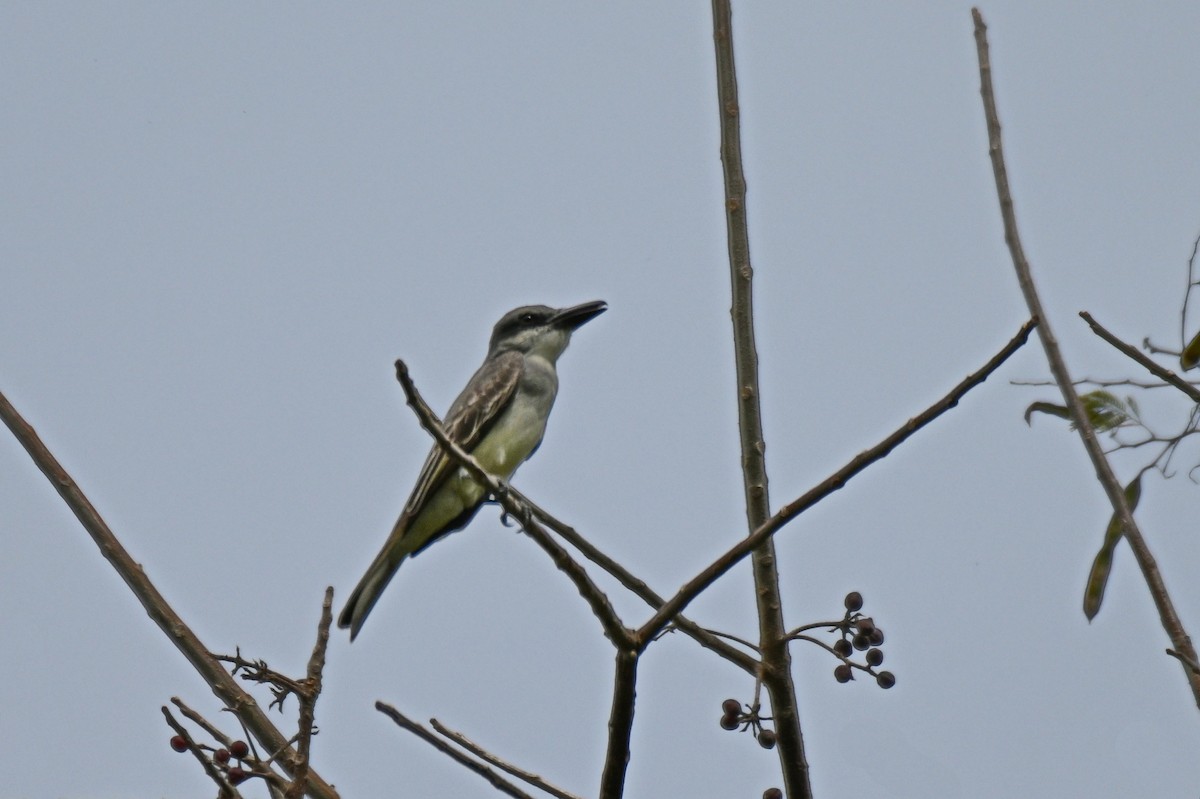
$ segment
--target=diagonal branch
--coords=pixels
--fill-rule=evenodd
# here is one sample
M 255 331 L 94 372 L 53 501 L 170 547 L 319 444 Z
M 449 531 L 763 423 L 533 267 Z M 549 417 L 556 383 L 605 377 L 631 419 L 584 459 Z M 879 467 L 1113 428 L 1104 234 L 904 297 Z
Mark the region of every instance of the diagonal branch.
M 177 721 L 166 706 L 162 706 L 161 710 L 167 723 L 179 737 L 184 740 L 188 751 L 198 760 L 205 773 L 218 787 L 218 799 L 241 799 L 241 795 L 228 781 L 225 775 L 217 769 L 212 760 L 194 741 L 184 726 Z
M 1087 311 L 1082 311 L 1079 315 L 1091 328 L 1093 332 L 1121 352 L 1167 383 L 1179 389 L 1195 402 L 1200 403 L 1200 390 L 1182 379 L 1174 372 L 1165 368 L 1132 346 L 1122 341 L 1101 325 Z
M 522 769 L 493 754 L 462 734 L 448 728 L 436 719 L 430 719 L 430 724 L 438 733 L 451 740 L 480 759 L 544 791 L 557 799 L 582 799 L 582 798 L 550 783 L 540 776 Z
M 657 610 L 664 604 L 665 600 L 640 579 L 615 560 L 597 548 L 575 530 L 553 516 L 520 492 L 509 485 L 508 490 L 551 530 L 557 533 L 588 559 L 615 578 L 626 588 Z M 676 615 L 674 625 L 702 645 L 756 677 L 759 672 L 759 660 L 720 639 L 719 634 L 703 628 L 683 615 Z
M 844 466 L 804 494 L 786 505 L 747 538 L 740 541 L 688 582 L 649 620 L 637 632 L 638 638 L 644 645 L 703 590 L 730 569 L 763 540 L 773 535 L 802 512 L 842 487 L 870 465 L 886 456 L 901 443 L 942 414 L 956 406 L 966 393 L 984 381 L 1026 341 L 1035 324 L 1032 320 L 1022 325 L 1016 336 L 981 368 L 964 379 L 947 394 L 874 446 L 856 456 Z
M 1112 471 L 1072 382 L 1065 361 L 1046 317 L 1033 281 L 1031 269 L 1020 241 L 1002 147 L 1001 130 L 992 82 L 989 50 L 984 20 L 978 9 L 972 8 L 981 83 L 981 92 L 988 132 L 990 153 L 1007 243 L 1020 286 L 1030 312 L 1039 322 L 1039 335 L 1053 376 L 1058 385 L 1101 484 L 1120 523 L 1149 588 L 1163 627 L 1176 650 L 1195 661 L 1195 651 L 1172 602 L 1156 562 L 1132 516 L 1123 488 Z M 1200 707 L 1200 676 L 1185 668 L 1185 674 L 1196 702 Z
M 256 702 L 211 654 L 150 581 L 142 567 L 131 557 L 75 482 L 45 446 L 32 428 L 0 392 L 0 416 L 85 528 L 106 558 L 140 601 L 147 613 L 209 685 L 217 697 L 239 717 L 254 736 L 269 750 L 282 752 L 277 762 L 288 776 L 295 779 L 299 766 L 298 753 L 289 746 L 288 739 L 272 723 Z M 309 768 L 307 779 L 307 791 L 313 798 L 336 799 L 337 792 Z
M 502 777 L 486 765 L 478 763 L 455 749 L 419 724 L 408 718 L 395 708 L 381 701 L 377 701 L 375 705 L 376 709 L 390 718 L 399 726 L 416 735 L 440 751 L 487 780 L 494 788 L 517 799 L 533 799 L 533 797 Z

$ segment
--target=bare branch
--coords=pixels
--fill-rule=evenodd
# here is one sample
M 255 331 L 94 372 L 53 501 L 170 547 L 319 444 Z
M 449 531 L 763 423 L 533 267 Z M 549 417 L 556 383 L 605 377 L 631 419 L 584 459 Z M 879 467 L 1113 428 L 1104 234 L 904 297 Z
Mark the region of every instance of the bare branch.
M 622 799 L 628 763 L 630 758 L 630 744 L 635 703 L 637 671 L 639 652 L 632 648 L 621 648 L 616 651 L 615 661 L 613 698 L 610 713 L 608 743 L 598 799 Z
M 279 765 L 288 775 L 294 777 L 298 754 L 287 746 L 287 739 L 272 723 L 250 694 L 244 691 L 207 649 L 151 582 L 143 569 L 124 548 L 76 483 L 49 451 L 32 428 L 0 392 L 0 416 L 85 528 L 106 558 L 140 601 L 147 613 L 210 686 L 217 697 L 240 718 L 257 739 L 269 748 L 284 750 Z M 338 793 L 310 769 L 307 781 L 309 794 L 320 799 L 336 799 Z
M 1139 351 L 1134 347 L 1122 341 L 1101 325 L 1087 311 L 1082 311 L 1078 314 L 1091 328 L 1094 333 L 1156 376 L 1180 390 L 1195 402 L 1200 403 L 1200 390 L 1181 378 L 1174 372 L 1163 367 Z
M 228 781 L 225 776 L 214 765 L 212 761 L 202 749 L 194 742 L 186 728 L 176 720 L 167 707 L 163 705 L 161 709 L 167 723 L 185 742 L 188 750 L 197 760 L 201 765 L 206 775 L 217 785 L 219 790 L 218 799 L 237 799 L 241 795 Z
M 753 314 L 753 271 L 751 263 L 746 204 L 746 184 L 740 142 L 740 116 L 730 0 L 713 0 L 712 7 L 721 158 L 723 169 L 731 293 L 731 313 L 735 362 L 739 436 L 748 530 L 757 530 L 771 516 L 761 416 L 759 378 Z M 778 737 L 778 755 L 787 794 L 794 799 L 812 797 L 812 791 L 785 628 L 773 539 L 767 535 L 759 540 L 752 554 L 762 667 L 759 675 L 769 694 Z
M 480 759 L 550 794 L 558 799 L 582 799 L 582 798 L 554 785 L 538 775 L 521 769 L 486 750 L 461 733 L 457 732 L 446 727 L 436 719 L 430 719 L 430 725 L 439 733 L 448 738 Z
M 526 505 L 545 526 L 558 534 L 588 559 L 617 579 L 621 584 L 656 610 L 662 606 L 665 600 L 655 592 L 643 581 L 634 575 L 619 563 L 597 548 L 575 530 L 550 514 L 510 485 L 509 492 Z M 703 628 L 680 614 L 675 619 L 674 626 L 697 641 L 699 644 L 738 666 L 752 676 L 757 676 L 759 669 L 759 660 L 720 640 L 720 634 Z
M 297 694 L 299 704 L 297 749 L 299 761 L 295 776 L 285 795 L 287 799 L 300 799 L 303 795 L 304 779 L 309 767 L 311 748 L 311 739 L 314 733 L 315 721 L 315 705 L 322 689 L 322 678 L 332 619 L 332 611 L 333 587 L 327 587 L 324 596 L 316 641 L 307 666 L 307 672 L 303 690 Z
M 1169 648 L 1165 650 L 1168 655 L 1178 659 L 1189 669 L 1196 674 L 1200 674 L 1200 665 L 1190 658 L 1172 649 Z
M 228 748 L 232 740 L 199 713 L 187 705 L 178 697 L 172 697 L 171 701 L 180 711 L 184 716 L 202 728 L 223 746 Z
M 873 463 L 886 456 L 901 443 L 942 414 L 956 406 L 966 393 L 984 381 L 1008 358 L 1025 343 L 1035 325 L 1031 319 L 1025 323 L 1011 340 L 981 368 L 964 379 L 947 394 L 874 446 L 856 456 L 844 466 L 807 492 L 783 507 L 749 537 L 738 542 L 682 587 L 637 633 L 640 641 L 647 642 L 681 610 L 709 585 L 725 573 L 750 552 L 759 541 L 773 535 L 802 512 L 845 485 L 856 475 Z
M 1196 285 L 1195 272 L 1195 263 L 1200 246 L 1200 235 L 1193 241 L 1193 248 L 1187 262 L 1188 272 L 1187 283 L 1180 316 L 1180 345 L 1181 349 L 1187 346 L 1189 339 L 1187 328 L 1187 311 L 1191 292 Z
M 1030 266 L 1021 245 L 1002 147 L 1001 130 L 992 83 L 989 51 L 985 23 L 978 9 L 972 8 L 981 83 L 981 92 L 988 132 L 990 153 L 1007 243 L 1020 286 L 1031 314 L 1040 322 L 1039 333 L 1051 372 L 1057 382 L 1101 483 L 1141 569 L 1159 613 L 1161 623 L 1175 649 L 1195 661 L 1195 651 L 1176 611 L 1151 552 L 1133 518 L 1122 486 L 1111 469 L 1076 391 L 1034 285 Z M 1200 675 L 1184 669 L 1196 703 L 1200 707 Z
M 393 707 L 378 700 L 375 704 L 376 709 L 390 718 L 399 726 L 409 731 L 461 764 L 485 779 L 496 789 L 517 799 L 535 799 L 533 797 L 502 777 L 486 765 L 477 762 L 458 751 L 419 724 L 411 720 Z

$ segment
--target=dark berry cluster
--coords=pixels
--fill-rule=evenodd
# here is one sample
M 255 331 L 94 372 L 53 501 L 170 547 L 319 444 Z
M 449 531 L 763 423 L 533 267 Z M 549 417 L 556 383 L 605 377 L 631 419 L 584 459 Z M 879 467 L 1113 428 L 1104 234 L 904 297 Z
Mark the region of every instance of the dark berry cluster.
M 771 719 L 760 716 L 758 705 L 744 707 L 737 699 L 730 698 L 723 701 L 720 725 L 723 729 L 730 731 L 736 730 L 740 727 L 744 729 L 753 729 L 755 737 L 764 749 L 772 749 L 776 743 L 776 733 L 772 730 L 763 726 L 762 721 Z
M 174 751 L 182 753 L 188 751 L 194 746 L 200 753 L 210 753 L 211 760 L 219 770 L 223 771 L 226 779 L 231 785 L 238 785 L 250 777 L 251 773 L 246 770 L 242 761 L 250 755 L 250 749 L 247 743 L 241 740 L 233 741 L 227 748 L 223 746 L 215 748 L 207 745 L 190 743 L 183 735 L 174 735 L 169 742 L 171 747 Z M 229 766 L 231 758 L 238 761 L 237 765 Z
M 841 684 L 854 680 L 853 669 L 858 668 L 873 676 L 880 687 L 886 689 L 895 686 L 895 676 L 889 671 L 876 671 L 883 662 L 884 654 L 881 647 L 885 640 L 883 631 L 871 617 L 862 615 L 863 597 L 858 591 L 847 593 L 844 602 L 846 612 L 842 621 L 833 626 L 841 635 L 830 648 L 842 661 L 834 670 L 835 679 Z M 855 651 L 864 652 L 862 664 L 854 662 L 851 657 Z

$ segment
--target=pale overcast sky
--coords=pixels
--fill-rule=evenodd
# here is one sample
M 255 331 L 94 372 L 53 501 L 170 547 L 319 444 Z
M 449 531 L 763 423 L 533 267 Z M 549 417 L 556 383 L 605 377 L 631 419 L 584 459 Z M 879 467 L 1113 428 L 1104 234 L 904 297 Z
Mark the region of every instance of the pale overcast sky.
M 325 585 L 343 601 L 392 526 L 429 447 L 392 376 L 400 356 L 431 403 L 443 410 L 482 359 L 492 323 L 514 305 L 607 299 L 611 310 L 581 330 L 560 363 L 561 390 L 543 447 L 513 482 L 667 595 L 743 534 L 710 9 L 702 2 L 251 3 L 3 3 L 0 16 L 0 387 L 43 437 L 157 585 L 213 651 L 241 650 L 295 675 L 305 666 Z M 1080 610 L 1084 579 L 1110 513 L 1079 443 L 1058 419 L 1021 420 L 1026 405 L 1057 393 L 1008 383 L 1047 375 L 1040 347 L 1033 343 L 948 415 L 782 532 L 777 542 L 789 625 L 836 616 L 846 590 L 858 589 L 887 635 L 885 654 L 897 687 L 834 683 L 829 655 L 797 645 L 794 668 L 817 797 L 1195 797 L 1200 789 L 1200 718 L 1127 547 L 1120 546 L 1104 609 L 1090 626 Z M 969 5 L 736 2 L 735 20 L 772 506 L 789 501 L 932 402 L 999 349 L 1027 316 L 1005 248 L 987 153 Z M 1142 377 L 1079 323 L 1085 308 L 1127 340 L 1177 344 L 1186 259 L 1200 227 L 1200 3 L 992 3 L 985 6 L 1013 189 L 1028 255 L 1075 374 Z M 379 698 L 422 720 L 434 716 L 508 758 L 586 796 L 597 789 L 610 698 L 612 650 L 585 604 L 539 549 L 485 508 L 472 525 L 404 566 L 353 646 L 342 631 L 331 641 L 313 765 L 346 796 L 495 797 L 490 787 L 376 713 Z M 233 730 L 208 689 L 154 625 L 16 442 L 0 441 L 1 796 L 94 798 L 204 796 L 214 792 L 191 758 L 172 753 L 159 708 L 175 694 Z M 679 635 L 652 646 L 641 668 L 628 797 L 755 797 L 779 781 L 776 755 L 717 725 L 723 698 L 752 696 L 747 676 Z M 1195 448 L 1181 450 L 1174 480 L 1148 479 L 1137 514 L 1189 630 L 1200 633 Z M 752 638 L 756 629 L 749 569 L 741 566 L 689 609 L 706 626 Z M 1189 404 L 1159 391 L 1141 402 L 1163 431 L 1180 426 Z M 648 609 L 603 579 L 628 623 L 643 622 Z M 1150 456 L 1139 452 L 1114 461 L 1127 478 Z

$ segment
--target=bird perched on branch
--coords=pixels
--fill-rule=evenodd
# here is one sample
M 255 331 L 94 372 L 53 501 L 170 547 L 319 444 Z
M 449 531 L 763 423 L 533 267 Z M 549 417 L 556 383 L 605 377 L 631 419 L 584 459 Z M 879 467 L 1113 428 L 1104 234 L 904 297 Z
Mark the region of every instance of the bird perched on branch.
M 442 424 L 450 439 L 472 455 L 489 473 L 506 481 L 540 445 L 558 388 L 556 362 L 566 348 L 574 331 L 607 309 L 604 301 L 594 301 L 558 310 L 542 305 L 524 306 L 506 313 L 494 327 L 486 359 L 454 402 Z M 357 636 L 366 618 L 402 562 L 443 536 L 466 526 L 487 498 L 485 489 L 435 444 L 427 458 L 406 505 L 385 544 L 355 588 L 338 619 L 338 627 L 350 629 L 351 641 Z

